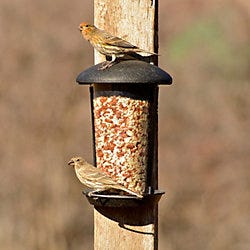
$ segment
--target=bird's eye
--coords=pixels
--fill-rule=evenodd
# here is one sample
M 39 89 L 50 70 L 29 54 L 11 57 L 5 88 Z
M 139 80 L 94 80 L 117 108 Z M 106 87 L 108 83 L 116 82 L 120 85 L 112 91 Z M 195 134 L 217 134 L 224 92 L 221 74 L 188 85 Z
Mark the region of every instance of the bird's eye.
M 79 159 L 75 160 L 78 162 L 81 160 Z

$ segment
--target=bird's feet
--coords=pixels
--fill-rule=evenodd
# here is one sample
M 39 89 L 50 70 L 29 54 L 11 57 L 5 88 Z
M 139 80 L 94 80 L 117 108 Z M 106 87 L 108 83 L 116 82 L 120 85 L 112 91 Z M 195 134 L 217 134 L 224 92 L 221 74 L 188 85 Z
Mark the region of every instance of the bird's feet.
M 98 69 L 99 70 L 103 70 L 107 69 L 111 67 L 117 63 L 117 61 L 104 61 Z

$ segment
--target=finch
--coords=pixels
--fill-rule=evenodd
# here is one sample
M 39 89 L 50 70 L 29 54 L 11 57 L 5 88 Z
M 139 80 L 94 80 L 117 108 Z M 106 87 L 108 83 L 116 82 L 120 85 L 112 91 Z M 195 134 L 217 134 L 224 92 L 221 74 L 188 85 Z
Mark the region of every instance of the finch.
M 103 69 L 106 68 L 111 67 L 114 63 L 117 57 L 124 57 L 125 55 L 129 55 L 133 56 L 133 54 L 140 53 L 145 53 L 149 55 L 158 55 L 155 53 L 146 51 L 132 44 L 121 38 L 112 35 L 104 30 L 99 29 L 93 25 L 82 22 L 79 26 L 79 29 L 82 34 L 83 38 L 90 42 L 93 47 L 103 55 L 112 57 L 111 61 L 107 63 Z
M 85 161 L 83 158 L 79 157 L 73 157 L 67 164 L 75 168 L 76 175 L 82 184 L 83 184 L 87 187 L 88 187 L 94 190 L 90 192 L 89 191 L 88 196 L 92 196 L 93 193 L 109 190 L 114 189 L 124 191 L 139 198 L 143 198 L 143 196 L 136 193 L 128 189 L 122 185 L 117 183 L 117 182 L 107 175 L 104 172 Z

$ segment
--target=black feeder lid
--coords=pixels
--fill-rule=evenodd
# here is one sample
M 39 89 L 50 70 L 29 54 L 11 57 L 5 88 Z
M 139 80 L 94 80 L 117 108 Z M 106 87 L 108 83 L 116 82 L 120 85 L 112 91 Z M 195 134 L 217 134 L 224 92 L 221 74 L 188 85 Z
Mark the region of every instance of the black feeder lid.
M 169 74 L 158 67 L 149 63 L 139 60 L 124 60 L 115 64 L 111 67 L 103 70 L 100 70 L 102 63 L 93 66 L 81 72 L 78 76 L 76 80 L 79 84 L 105 83 L 122 83 L 129 84 L 127 83 L 142 84 L 142 83 L 149 84 L 168 85 L 172 84 L 172 78 Z

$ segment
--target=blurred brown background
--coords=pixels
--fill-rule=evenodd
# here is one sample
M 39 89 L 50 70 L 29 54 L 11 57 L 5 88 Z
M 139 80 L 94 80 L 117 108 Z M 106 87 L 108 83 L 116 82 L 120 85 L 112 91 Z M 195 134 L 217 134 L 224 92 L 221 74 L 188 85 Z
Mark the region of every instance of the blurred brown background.
M 169 87 L 161 87 L 159 103 L 159 180 L 160 188 L 167 191 L 159 205 L 159 248 L 170 250 L 213 249 L 224 250 L 241 250 L 250 249 L 250 194 L 250 140 L 249 136 L 250 120 L 250 60 L 250 38 L 249 17 L 250 5 L 248 0 L 213 0 L 209 1 L 197 0 L 161 0 L 159 25 L 160 31 L 160 52 L 159 65 L 173 76 L 174 84 Z M 84 0 L 65 1 L 0 0 L 0 49 L 1 53 L 0 70 L 1 80 L 0 91 L 1 143 L 0 160 L 1 164 L 0 187 L 0 249 L 9 250 L 36 249 L 41 250 L 92 249 L 93 233 L 92 208 L 81 194 L 81 187 L 72 170 L 65 164 L 73 155 L 81 155 L 92 161 L 90 113 L 88 88 L 76 84 L 75 79 L 79 72 L 93 64 L 93 52 L 89 44 L 82 39 L 77 28 L 81 21 L 93 22 L 93 2 Z

